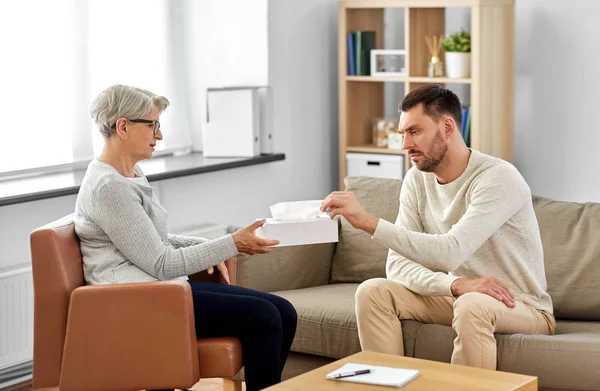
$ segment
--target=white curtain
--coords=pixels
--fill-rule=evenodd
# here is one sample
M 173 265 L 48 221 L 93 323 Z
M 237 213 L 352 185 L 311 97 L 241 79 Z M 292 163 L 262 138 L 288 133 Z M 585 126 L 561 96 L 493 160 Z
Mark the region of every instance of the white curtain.
M 167 97 L 172 104 L 161 117 L 164 140 L 157 149 L 177 150 L 190 147 L 199 136 L 204 118 L 206 87 L 268 85 L 267 0 L 13 0 L 0 3 L 0 173 L 88 160 L 100 152 L 103 140 L 88 114 L 89 104 L 101 91 L 112 84 L 121 83 L 144 88 Z

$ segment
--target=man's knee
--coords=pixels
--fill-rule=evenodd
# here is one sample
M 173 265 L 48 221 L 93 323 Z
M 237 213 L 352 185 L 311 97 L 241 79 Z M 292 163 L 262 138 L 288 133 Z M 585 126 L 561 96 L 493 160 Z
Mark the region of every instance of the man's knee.
M 382 297 L 381 287 L 387 279 L 381 278 L 374 278 L 365 281 L 360 284 L 355 294 L 355 300 L 357 308 L 368 306 L 374 301 Z
M 394 298 L 396 298 L 404 292 L 409 292 L 406 288 L 397 282 L 383 278 L 376 278 L 367 280 L 360 284 L 356 292 L 355 297 L 356 309 L 357 313 L 374 308 L 391 307 L 394 305 Z
M 469 292 L 462 295 L 454 301 L 453 308 L 455 318 L 460 317 L 473 317 L 480 318 L 489 313 L 496 299 L 486 294 L 478 292 Z

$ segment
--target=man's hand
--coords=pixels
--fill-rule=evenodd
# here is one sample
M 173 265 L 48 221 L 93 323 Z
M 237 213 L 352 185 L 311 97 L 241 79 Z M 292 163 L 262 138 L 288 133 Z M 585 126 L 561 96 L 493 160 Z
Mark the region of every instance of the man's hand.
M 376 229 L 379 219 L 365 211 L 355 197 L 353 193 L 349 192 L 333 192 L 323 200 L 321 207 L 321 211 L 324 212 L 328 210 L 332 210 L 330 215 L 332 219 L 338 215 L 344 216 L 353 227 L 364 231 L 368 233 L 372 236 Z
M 262 219 L 244 228 L 239 230 L 232 234 L 232 237 L 239 252 L 251 255 L 263 253 L 269 253 L 275 250 L 270 246 L 274 246 L 280 243 L 276 240 L 265 240 L 254 235 L 255 230 L 264 224 L 266 220 Z
M 486 294 L 504 303 L 508 308 L 515 308 L 515 300 L 507 286 L 506 286 L 494 277 L 484 277 L 486 278 L 470 279 L 459 278 L 454 281 L 451 286 L 451 291 L 454 296 L 459 296 L 468 292 L 478 292 Z
M 228 270 L 225 264 L 225 262 L 223 262 L 216 265 L 216 266 L 221 277 L 226 284 L 231 284 Z M 207 270 L 207 274 L 212 275 L 214 272 L 214 267 L 210 266 Z

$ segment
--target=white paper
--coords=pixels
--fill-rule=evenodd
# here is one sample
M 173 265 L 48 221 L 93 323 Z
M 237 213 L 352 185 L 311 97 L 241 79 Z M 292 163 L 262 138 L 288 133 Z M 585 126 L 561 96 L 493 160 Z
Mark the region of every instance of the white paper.
M 320 209 L 322 202 L 321 200 L 312 200 L 308 201 L 283 202 L 270 206 L 270 208 L 273 220 L 284 221 L 292 221 L 316 219 L 322 217 L 328 217 L 327 213 L 322 213 Z
M 416 378 L 419 374 L 419 370 L 395 368 L 380 366 L 376 366 L 363 364 L 347 363 L 339 369 L 328 374 L 326 378 L 328 379 L 332 376 L 341 373 L 351 372 L 366 369 L 370 369 L 371 373 L 336 379 L 331 379 L 333 380 L 350 382 L 397 387 L 402 387 Z

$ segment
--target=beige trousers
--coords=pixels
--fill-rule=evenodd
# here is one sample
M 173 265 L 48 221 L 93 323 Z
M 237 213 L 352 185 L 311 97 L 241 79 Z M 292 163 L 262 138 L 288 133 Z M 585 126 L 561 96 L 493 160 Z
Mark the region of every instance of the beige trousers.
M 425 323 L 452 326 L 457 335 L 454 341 L 454 347 L 451 362 L 457 364 L 496 370 L 497 358 L 497 348 L 494 333 L 554 334 L 556 328 L 554 317 L 546 311 L 541 311 L 516 300 L 516 308 L 509 308 L 503 303 L 486 294 L 471 292 L 456 298 L 444 296 L 423 296 L 410 291 L 398 282 L 380 278 L 365 281 L 360 285 L 356 293 L 356 309 L 360 342 L 363 350 L 400 355 L 404 355 L 403 335 L 400 320 L 410 319 Z

